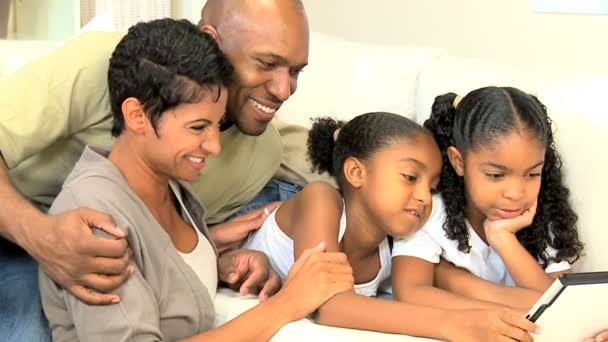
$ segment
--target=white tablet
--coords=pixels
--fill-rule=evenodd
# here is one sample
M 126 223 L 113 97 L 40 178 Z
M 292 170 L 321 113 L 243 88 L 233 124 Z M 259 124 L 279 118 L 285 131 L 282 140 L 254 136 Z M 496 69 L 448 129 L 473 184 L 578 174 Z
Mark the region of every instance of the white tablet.
M 534 336 L 534 342 L 580 341 L 584 338 L 591 337 L 604 330 L 608 329 L 608 272 L 594 272 L 590 273 L 575 273 L 561 275 L 546 291 L 528 313 L 527 318 L 541 327 L 542 333 Z

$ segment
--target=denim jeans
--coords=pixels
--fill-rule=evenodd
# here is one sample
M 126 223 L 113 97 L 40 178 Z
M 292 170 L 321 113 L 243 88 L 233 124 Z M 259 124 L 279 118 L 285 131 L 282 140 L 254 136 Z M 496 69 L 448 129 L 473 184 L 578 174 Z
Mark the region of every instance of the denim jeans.
M 285 201 L 294 195 L 302 189 L 302 187 L 298 185 L 282 181 L 275 179 L 271 179 L 257 196 L 251 201 L 243 206 L 236 212 L 227 218 L 226 221 L 238 216 L 240 216 L 250 211 L 261 207 L 269 203 L 277 201 Z
M 38 284 L 38 264 L 33 258 L 23 251 L 10 251 L 6 241 L 0 241 L 0 341 L 23 342 L 51 341 L 51 334 L 48 322 L 43 313 Z

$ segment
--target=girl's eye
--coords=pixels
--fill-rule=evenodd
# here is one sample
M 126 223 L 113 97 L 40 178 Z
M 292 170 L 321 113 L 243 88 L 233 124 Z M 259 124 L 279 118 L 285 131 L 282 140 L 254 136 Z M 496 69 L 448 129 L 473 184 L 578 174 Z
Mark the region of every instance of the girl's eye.
M 191 126 L 190 129 L 191 129 L 198 132 L 205 130 L 207 127 L 207 125 L 199 125 L 195 126 Z
M 410 183 L 414 183 L 417 179 L 417 177 L 415 176 L 404 174 L 401 175 L 405 178 L 406 181 Z
M 541 175 L 541 173 L 539 172 L 537 173 L 530 173 L 529 176 L 530 178 L 534 178 L 542 176 Z
M 499 179 L 504 177 L 504 174 L 498 173 L 485 173 L 486 176 L 492 179 Z

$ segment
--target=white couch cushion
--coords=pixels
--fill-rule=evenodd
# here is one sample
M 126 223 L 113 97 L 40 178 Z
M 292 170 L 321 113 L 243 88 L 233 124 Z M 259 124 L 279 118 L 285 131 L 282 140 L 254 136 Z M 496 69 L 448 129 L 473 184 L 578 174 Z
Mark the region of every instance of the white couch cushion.
M 438 341 L 433 339 L 421 338 L 409 336 L 374 332 L 370 331 L 340 328 L 319 325 L 315 323 L 310 319 L 306 318 L 301 320 L 289 323 L 277 332 L 270 341 L 273 342 L 299 342 L 322 341 L 345 341 L 355 342 L 372 341 L 395 342 L 413 342 Z M 216 315 L 215 326 L 219 326 L 238 316 L 238 315 L 258 304 L 258 298 L 251 295 L 241 296 L 236 292 L 225 288 L 219 289 L 215 301 L 215 307 Z
M 310 117 L 329 116 L 347 120 L 359 114 L 371 111 L 388 111 L 414 118 L 415 110 L 415 92 L 418 75 L 422 66 L 438 55 L 437 50 L 419 47 L 390 46 L 350 42 L 336 37 L 316 32 L 311 32 L 310 45 L 309 64 L 299 78 L 297 91 L 281 108 L 278 115 L 283 121 L 310 127 Z

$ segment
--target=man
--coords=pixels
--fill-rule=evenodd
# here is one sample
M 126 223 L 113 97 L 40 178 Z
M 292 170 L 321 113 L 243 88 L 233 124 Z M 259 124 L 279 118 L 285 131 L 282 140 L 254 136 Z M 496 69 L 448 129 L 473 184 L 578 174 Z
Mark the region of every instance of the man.
M 58 215 L 44 214 L 86 144 L 109 149 L 111 120 L 106 77 L 109 57 L 122 35 L 113 33 L 89 33 L 82 35 L 45 57 L 31 64 L 0 83 L 0 236 L 0 307 L 0 340 L 48 340 L 48 328 L 40 310 L 37 283 L 36 261 L 56 282 L 80 299 L 91 304 L 110 304 L 121 300 L 110 292 L 124 282 L 129 274 L 129 254 L 123 233 L 108 215 L 83 208 Z M 298 74 L 308 62 L 308 24 L 302 4 L 297 0 L 208 0 L 202 11 L 200 28 L 214 37 L 235 68 L 235 83 L 230 87 L 226 117 L 222 126 L 221 143 L 223 150 L 219 157 L 208 160 L 205 171 L 193 186 L 208 209 L 208 223 L 215 224 L 210 233 L 220 251 L 232 250 L 254 229 L 258 228 L 265 217 L 263 208 L 225 222 L 221 222 L 255 197 L 278 169 L 281 159 L 280 135 L 269 123 L 281 105 L 296 90 Z M 91 232 L 91 226 L 100 228 L 117 238 L 112 240 L 95 237 Z M 9 309 L 31 308 L 35 306 L 24 318 Z M 242 253 L 235 265 L 250 258 L 247 253 Z M 240 274 L 237 285 L 243 282 L 244 274 Z M 20 252 L 13 243 L 24 249 L 27 253 Z

